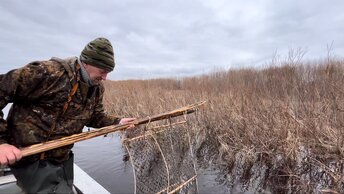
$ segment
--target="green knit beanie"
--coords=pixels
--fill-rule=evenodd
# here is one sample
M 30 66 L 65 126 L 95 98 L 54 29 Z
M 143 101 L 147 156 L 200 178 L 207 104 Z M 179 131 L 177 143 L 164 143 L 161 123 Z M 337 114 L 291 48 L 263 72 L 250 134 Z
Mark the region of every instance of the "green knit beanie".
M 113 48 L 109 40 L 105 38 L 100 37 L 88 43 L 85 47 L 81 53 L 80 58 L 81 61 L 85 63 L 105 70 L 109 72 L 113 70 L 115 66 L 114 55 Z

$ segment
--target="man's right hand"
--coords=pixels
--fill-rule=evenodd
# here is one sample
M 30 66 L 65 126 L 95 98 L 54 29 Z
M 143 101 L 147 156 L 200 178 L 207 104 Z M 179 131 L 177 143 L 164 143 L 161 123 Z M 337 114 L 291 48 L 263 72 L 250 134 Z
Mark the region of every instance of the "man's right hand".
M 8 144 L 4 143 L 6 144 L 0 144 L 0 165 L 5 165 L 12 164 L 21 159 L 22 158 L 22 154 L 20 150 L 16 147 L 12 145 Z

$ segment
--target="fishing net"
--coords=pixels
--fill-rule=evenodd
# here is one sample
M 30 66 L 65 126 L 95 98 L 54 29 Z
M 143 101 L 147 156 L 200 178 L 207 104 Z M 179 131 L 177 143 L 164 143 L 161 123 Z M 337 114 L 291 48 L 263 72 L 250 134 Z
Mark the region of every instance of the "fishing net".
M 124 144 L 127 150 L 134 170 L 135 184 L 135 193 L 198 193 L 197 186 L 195 160 L 193 153 L 190 135 L 190 128 L 192 127 L 187 121 L 185 115 L 183 121 L 173 121 L 170 119 L 165 120 L 165 123 L 157 123 L 158 126 L 154 126 L 150 123 L 140 129 L 137 129 L 124 140 Z

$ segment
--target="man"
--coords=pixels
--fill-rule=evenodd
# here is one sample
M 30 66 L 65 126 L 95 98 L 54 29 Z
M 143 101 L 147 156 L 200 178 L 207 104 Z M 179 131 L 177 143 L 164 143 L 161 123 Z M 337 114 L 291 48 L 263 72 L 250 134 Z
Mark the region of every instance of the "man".
M 71 151 L 72 145 L 59 148 L 39 154 L 22 158 L 20 148 L 82 132 L 83 126 L 98 128 L 110 125 L 131 123 L 135 118 L 120 118 L 108 115 L 104 111 L 102 100 L 104 88 L 101 82 L 106 79 L 108 73 L 112 71 L 115 66 L 113 49 L 111 43 L 106 38 L 97 38 L 86 45 L 79 58 L 75 57 L 66 59 L 53 58 L 47 61 L 35 61 L 21 68 L 10 71 L 6 74 L 0 75 L 0 111 L 4 108 L 9 103 L 13 103 L 6 120 L 4 120 L 2 110 L 0 113 L 0 165 L 10 165 L 11 169 L 17 179 L 17 183 L 25 193 L 72 193 L 73 177 L 73 155 Z

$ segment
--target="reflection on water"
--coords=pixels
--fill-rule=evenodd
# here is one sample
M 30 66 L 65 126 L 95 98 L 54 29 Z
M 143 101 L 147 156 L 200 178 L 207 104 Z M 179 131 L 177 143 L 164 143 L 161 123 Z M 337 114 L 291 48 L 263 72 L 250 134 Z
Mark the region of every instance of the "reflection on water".
M 98 137 L 94 138 L 84 141 L 76 143 L 73 149 L 75 156 L 75 163 L 86 172 L 106 189 L 111 193 L 134 193 L 134 180 L 132 168 L 130 162 L 123 162 L 122 158 L 123 158 L 125 148 L 121 146 L 121 141 L 118 133 L 105 137 Z
M 230 193 L 229 189 L 227 188 L 225 184 L 219 184 L 220 180 L 218 180 L 219 178 L 220 171 L 210 167 L 206 169 L 199 169 L 198 174 L 198 183 L 199 193 L 202 194 L 207 194 L 212 193 L 221 194 Z
M 111 193 L 115 194 L 134 193 L 134 177 L 132 168 L 130 163 L 122 160 L 125 153 L 125 148 L 121 146 L 120 133 L 116 133 L 105 137 L 99 137 L 76 143 L 73 149 L 75 156 L 75 163 Z M 210 168 L 201 170 L 198 173 L 198 190 L 200 194 L 219 193 L 228 193 L 228 189 L 223 185 L 221 185 L 216 181 L 218 172 Z

